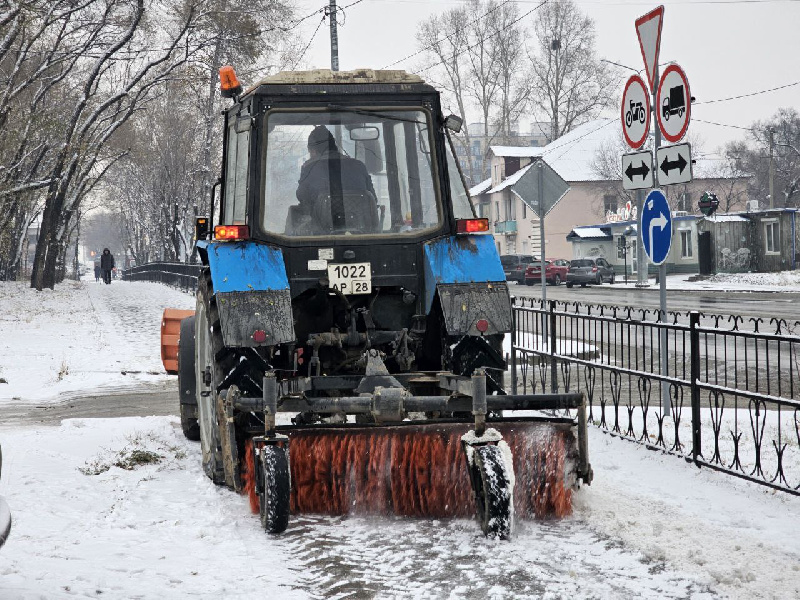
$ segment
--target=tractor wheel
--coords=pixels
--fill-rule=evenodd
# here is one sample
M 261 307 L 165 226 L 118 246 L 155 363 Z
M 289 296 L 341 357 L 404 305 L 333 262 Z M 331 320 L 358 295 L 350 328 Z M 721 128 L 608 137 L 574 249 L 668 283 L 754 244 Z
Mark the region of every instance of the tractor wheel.
M 179 403 L 180 417 L 183 433 L 188 440 L 195 441 L 200 441 L 200 430 L 197 418 L 196 389 L 196 379 L 194 359 L 195 351 L 195 316 L 182 319 L 180 326 L 180 332 L 178 354 L 178 381 L 180 398 Z
M 261 480 L 259 503 L 261 523 L 265 530 L 270 533 L 281 533 L 287 528 L 290 514 L 290 490 L 291 486 L 288 448 L 275 445 L 267 444 L 260 450 L 259 473 Z
M 498 446 L 492 445 L 475 447 L 473 467 L 474 471 L 475 496 L 477 508 L 477 514 L 483 533 L 488 537 L 507 539 L 511 536 L 513 490 L 510 485 L 511 479 L 510 475 L 507 471 L 502 451 Z
M 218 332 L 220 326 L 215 302 L 212 296 L 208 275 L 204 274 L 199 278 L 197 303 L 195 319 L 195 360 L 197 411 L 204 471 L 215 484 L 221 485 L 225 483 L 225 478 L 216 411 L 216 399 L 220 368 L 217 361 L 214 339 L 214 332 Z

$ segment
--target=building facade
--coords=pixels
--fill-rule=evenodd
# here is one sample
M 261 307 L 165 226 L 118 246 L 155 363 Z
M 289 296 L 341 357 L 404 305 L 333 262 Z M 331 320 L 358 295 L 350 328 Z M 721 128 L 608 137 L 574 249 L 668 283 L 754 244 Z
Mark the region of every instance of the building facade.
M 528 206 L 513 190 L 514 184 L 522 177 L 533 161 L 541 158 L 569 184 L 570 189 L 545 217 L 545 257 L 570 259 L 574 256 L 573 243 L 566 238 L 575 228 L 583 226 L 609 226 L 636 220 L 634 193 L 623 191 L 621 179 L 609 179 L 598 174 L 597 163 L 599 153 L 618 142 L 619 122 L 615 119 L 600 119 L 582 125 L 563 137 L 543 147 L 490 146 L 490 176 L 470 190 L 480 216 L 488 218 L 500 254 L 541 254 L 539 219 Z M 698 177 L 689 184 L 669 187 L 666 191 L 676 219 L 690 215 L 700 216 L 696 204 L 705 191 L 711 191 L 735 189 L 737 202 L 744 208 L 745 197 L 741 192 L 747 182 Z M 680 234 L 686 239 L 686 247 L 697 248 L 696 232 Z M 675 264 L 675 269 L 686 272 L 690 257 L 697 261 L 696 253 Z

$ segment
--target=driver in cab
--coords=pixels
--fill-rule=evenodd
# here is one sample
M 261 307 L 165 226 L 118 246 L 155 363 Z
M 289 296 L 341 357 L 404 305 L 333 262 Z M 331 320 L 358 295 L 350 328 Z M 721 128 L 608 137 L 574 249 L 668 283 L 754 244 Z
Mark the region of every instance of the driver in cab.
M 325 126 L 316 126 L 310 134 L 308 140 L 308 149 L 310 157 L 302 166 L 296 196 L 301 206 L 308 210 L 312 210 L 320 195 L 341 196 L 343 192 L 361 193 L 368 192 L 375 198 L 375 192 L 371 178 L 365 165 L 359 160 L 343 155 L 337 147 L 334 137 Z

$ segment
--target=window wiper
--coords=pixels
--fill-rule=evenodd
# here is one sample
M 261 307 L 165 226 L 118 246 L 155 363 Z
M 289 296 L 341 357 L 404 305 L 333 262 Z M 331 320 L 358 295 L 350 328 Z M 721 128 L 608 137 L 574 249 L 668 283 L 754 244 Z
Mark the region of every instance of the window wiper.
M 426 125 L 428 124 L 424 121 L 420 121 L 413 119 L 408 119 L 400 117 L 390 116 L 383 112 L 360 109 L 333 104 L 328 104 L 327 108 L 334 111 L 347 112 L 367 116 L 373 116 L 378 118 L 400 122 L 405 122 Z

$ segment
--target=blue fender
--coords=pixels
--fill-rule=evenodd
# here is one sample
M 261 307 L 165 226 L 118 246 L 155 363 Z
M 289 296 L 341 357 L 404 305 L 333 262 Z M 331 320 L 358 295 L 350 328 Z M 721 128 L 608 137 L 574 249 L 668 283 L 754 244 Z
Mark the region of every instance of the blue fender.
M 215 292 L 243 292 L 257 290 L 290 290 L 282 250 L 266 245 L 250 242 L 220 242 L 198 241 L 197 246 L 203 253 L 210 270 Z
M 485 334 L 504 333 L 511 330 L 511 303 L 504 272 L 492 235 L 460 235 L 442 238 L 426 243 L 424 248 L 425 262 L 425 313 L 430 313 L 435 296 L 439 296 L 447 330 L 450 335 L 482 335 L 474 326 L 479 319 L 487 319 L 489 326 Z
M 205 263 L 209 266 L 220 319 L 223 341 L 227 347 L 253 347 L 295 342 L 290 288 L 282 251 L 277 248 L 252 242 L 220 242 L 198 241 L 197 246 Z M 257 342 L 252 338 L 256 330 L 266 332 L 266 340 Z

